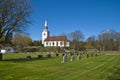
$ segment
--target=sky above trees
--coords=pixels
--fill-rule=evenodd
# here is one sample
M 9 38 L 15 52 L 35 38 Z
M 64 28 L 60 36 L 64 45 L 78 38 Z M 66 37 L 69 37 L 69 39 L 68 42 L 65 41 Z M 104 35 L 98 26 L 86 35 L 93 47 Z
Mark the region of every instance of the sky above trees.
M 31 0 L 32 10 L 33 8 L 32 20 L 32 24 L 30 25 L 31 27 L 28 32 L 29 32 L 32 39 L 35 40 L 41 40 L 41 34 L 44 27 L 44 21 L 47 20 L 48 22 L 48 26 L 50 33 L 50 35 L 54 36 L 56 35 L 60 35 L 64 33 L 67 34 L 76 30 L 80 30 L 84 35 L 86 39 L 87 38 L 90 36 L 94 35 L 98 35 L 101 31 L 111 29 L 113 29 L 119 32 L 120 32 L 120 0 Z

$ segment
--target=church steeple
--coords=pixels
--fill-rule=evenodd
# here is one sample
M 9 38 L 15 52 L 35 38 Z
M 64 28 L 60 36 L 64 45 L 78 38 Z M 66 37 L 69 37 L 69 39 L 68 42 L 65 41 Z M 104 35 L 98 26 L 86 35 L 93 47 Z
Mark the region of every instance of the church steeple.
M 42 34 L 42 44 L 44 44 L 44 41 L 47 37 L 48 39 L 49 33 L 47 20 L 45 20 L 44 28 Z
M 44 29 L 43 31 L 48 31 L 48 25 L 47 20 L 45 20 Z

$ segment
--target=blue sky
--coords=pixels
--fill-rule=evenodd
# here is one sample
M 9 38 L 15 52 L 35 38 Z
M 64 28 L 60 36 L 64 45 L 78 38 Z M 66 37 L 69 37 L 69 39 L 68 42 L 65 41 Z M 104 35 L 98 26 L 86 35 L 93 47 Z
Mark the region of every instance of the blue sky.
M 85 38 L 86 38 L 93 35 L 98 35 L 101 31 L 111 29 L 113 29 L 119 32 L 120 32 L 120 0 L 31 0 L 32 10 L 33 8 L 32 20 L 32 24 L 31 24 L 28 32 L 30 33 L 30 37 L 34 40 L 41 40 L 41 33 L 44 27 L 44 21 L 47 20 L 48 22 L 48 26 L 50 33 L 51 36 L 55 36 L 60 35 L 64 33 L 66 33 L 67 34 L 76 30 L 79 30 L 84 34 Z

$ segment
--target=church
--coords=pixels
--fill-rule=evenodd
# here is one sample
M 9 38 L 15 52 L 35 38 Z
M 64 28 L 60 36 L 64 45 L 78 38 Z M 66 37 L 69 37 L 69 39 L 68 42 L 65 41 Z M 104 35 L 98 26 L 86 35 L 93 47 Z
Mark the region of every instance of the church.
M 48 29 L 48 25 L 47 21 L 45 21 L 44 30 L 43 28 L 42 35 L 42 43 L 44 46 L 45 47 L 51 46 L 51 47 L 55 46 L 56 47 L 69 47 L 70 46 L 70 42 L 67 38 L 66 36 L 50 36 L 50 33 Z

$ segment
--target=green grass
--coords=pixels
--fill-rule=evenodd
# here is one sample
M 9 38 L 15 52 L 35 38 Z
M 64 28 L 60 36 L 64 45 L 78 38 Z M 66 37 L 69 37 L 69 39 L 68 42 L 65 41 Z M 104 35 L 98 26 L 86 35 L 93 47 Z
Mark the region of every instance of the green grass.
M 120 80 L 120 56 L 118 55 L 106 55 L 94 57 L 86 59 L 84 55 L 80 61 L 76 60 L 72 62 L 70 61 L 70 57 L 68 57 L 68 61 L 65 63 L 61 63 L 62 59 L 62 56 L 57 57 L 56 58 L 54 54 L 51 59 L 44 58 L 46 57 L 45 53 L 43 59 L 38 59 L 36 58 L 38 54 L 29 54 L 34 58 L 31 60 L 27 60 L 25 59 L 28 54 L 22 53 L 23 54 L 18 53 L 20 54 L 4 54 L 3 57 L 4 60 L 2 61 L 0 61 L 0 80 Z

